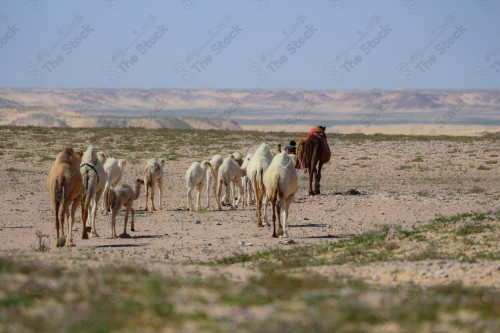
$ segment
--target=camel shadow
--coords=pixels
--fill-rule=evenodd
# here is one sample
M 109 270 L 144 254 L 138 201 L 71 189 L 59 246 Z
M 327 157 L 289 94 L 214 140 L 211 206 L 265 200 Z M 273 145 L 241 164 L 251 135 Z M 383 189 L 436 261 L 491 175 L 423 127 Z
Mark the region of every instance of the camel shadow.
M 306 237 L 304 238 L 313 239 L 339 239 L 343 237 L 341 237 L 336 235 L 332 235 L 328 234 L 330 235 L 313 236 Z
M 321 227 L 325 227 L 328 225 L 322 224 L 312 223 L 309 223 L 305 224 L 297 224 L 289 225 L 289 227 L 294 227 L 292 228 L 299 227 L 315 227 L 317 228 Z
M 108 245 L 99 245 L 94 247 L 97 248 L 117 248 L 134 247 L 143 247 L 147 245 L 145 244 L 110 244 Z
M 137 236 L 132 236 L 132 239 L 149 239 L 160 238 L 163 236 L 161 235 L 139 235 Z

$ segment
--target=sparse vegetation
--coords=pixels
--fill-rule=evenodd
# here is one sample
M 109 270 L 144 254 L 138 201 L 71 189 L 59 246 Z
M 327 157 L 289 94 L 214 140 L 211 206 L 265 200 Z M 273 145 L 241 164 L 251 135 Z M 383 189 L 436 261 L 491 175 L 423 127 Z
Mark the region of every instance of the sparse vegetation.
M 14 259 L 0 258 L 0 331 L 131 331 L 270 332 L 279 331 L 298 332 L 365 331 L 369 332 L 500 331 L 499 291 L 491 287 L 464 280 L 434 278 L 443 268 L 456 263 L 463 270 L 470 264 L 481 265 L 481 274 L 489 274 L 500 258 L 498 235 L 500 231 L 500 211 L 486 212 L 499 197 L 491 180 L 495 172 L 477 172 L 478 165 L 495 171 L 498 166 L 482 147 L 498 141 L 497 137 L 467 138 L 340 134 L 329 136 L 335 173 L 325 175 L 324 194 L 310 200 L 320 210 L 332 212 L 324 221 L 293 221 L 297 244 L 277 245 L 269 240 L 263 247 L 252 239 L 253 247 L 237 247 L 235 239 L 223 238 L 222 243 L 231 242 L 235 246 L 223 253 L 212 240 L 201 245 L 208 260 L 185 256 L 181 260 L 179 253 L 193 250 L 199 244 L 176 243 L 176 247 L 157 248 L 152 255 L 143 247 L 127 243 L 134 251 L 119 247 L 79 247 L 64 253 L 49 249 L 46 236 L 29 230 L 29 245 Z M 57 129 L 0 127 L 0 134 L 8 141 L 0 143 L 5 180 L 11 185 L 31 183 L 32 187 L 16 192 L 22 205 L 11 208 L 12 213 L 28 215 L 34 213 L 26 204 L 33 194 L 46 193 L 46 171 L 59 151 L 66 146 L 83 148 L 93 143 L 117 158 L 126 157 L 134 170 L 142 169 L 142 162 L 153 155 L 171 161 L 184 161 L 252 146 L 255 142 L 284 143 L 305 133 L 278 133 L 172 130 L 116 129 Z M 396 209 L 421 202 L 420 208 L 443 204 L 443 209 L 406 217 L 403 209 L 397 220 L 385 207 L 386 202 Z M 227 220 L 203 210 L 199 216 L 205 234 L 228 227 Z M 339 214 L 343 207 L 354 210 L 363 205 L 382 218 L 366 227 L 356 216 Z M 183 231 L 193 227 L 184 208 L 169 206 L 166 224 L 183 223 Z M 151 244 L 148 236 L 165 240 L 185 236 L 167 230 L 168 234 L 154 235 L 156 231 L 143 229 L 137 243 Z M 435 212 L 457 211 L 456 198 L 466 198 L 463 211 L 477 207 L 486 211 L 432 217 Z M 441 148 L 430 153 L 413 142 L 436 142 L 430 146 Z M 269 235 L 261 230 L 253 229 L 242 237 L 255 238 Z M 140 222 L 149 222 L 151 215 L 139 210 L 136 216 Z M 365 148 L 383 141 L 384 154 Z M 397 230 L 398 238 L 390 241 L 385 238 L 391 228 Z M 18 162 L 34 162 L 36 168 L 20 169 Z M 306 242 L 306 237 L 320 235 L 320 241 Z M 242 209 L 236 213 L 254 218 L 253 213 Z M 432 275 L 424 284 L 419 273 Z M 230 227 L 249 222 L 239 218 Z M 409 266 L 422 267 L 415 271 L 404 270 Z M 387 159 L 389 164 L 380 169 L 382 159 Z M 310 228 L 304 237 L 297 231 Z M 100 237 L 101 244 L 111 243 L 104 237 Z M 306 184 L 305 177 L 301 172 L 300 183 Z M 327 200 L 335 202 L 336 206 L 327 206 Z M 296 199 L 303 204 L 306 199 L 300 196 Z M 478 158 L 465 157 L 473 152 Z M 297 204 L 294 214 L 302 208 Z M 120 258 L 114 263 L 108 258 Z

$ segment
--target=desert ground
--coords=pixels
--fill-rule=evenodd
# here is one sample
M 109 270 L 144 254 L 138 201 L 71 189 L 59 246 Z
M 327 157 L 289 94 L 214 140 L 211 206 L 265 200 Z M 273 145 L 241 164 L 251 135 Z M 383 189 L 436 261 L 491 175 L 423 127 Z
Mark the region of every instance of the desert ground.
M 333 159 L 323 167 L 321 196 L 307 196 L 307 175 L 299 171 L 299 190 L 290 208 L 289 229 L 292 244 L 271 237 L 270 227 L 257 228 L 255 206 L 218 210 L 214 197 L 207 208 L 205 190 L 202 195 L 202 212 L 189 212 L 187 208 L 184 173 L 192 162 L 210 158 L 214 154 L 249 153 L 264 141 L 274 147 L 305 135 L 301 133 L 230 131 L 0 127 L 0 182 L 0 304 L 0 332 L 64 331 L 139 332 L 293 332 L 500 332 L 500 139 L 494 136 L 464 137 L 342 134 L 328 133 Z M 100 237 L 80 240 L 82 225 L 78 211 L 73 231 L 77 247 L 55 248 L 54 220 L 46 179 L 56 155 L 67 146 L 85 150 L 89 144 L 113 157 L 127 160 L 123 182 L 128 184 L 143 176 L 146 160 L 152 157 L 165 158 L 163 210 L 145 211 L 144 190 L 136 204 L 136 230 L 130 239 L 111 239 L 108 215 L 98 212 L 97 231 Z M 117 233 L 122 232 L 124 213 L 117 216 Z

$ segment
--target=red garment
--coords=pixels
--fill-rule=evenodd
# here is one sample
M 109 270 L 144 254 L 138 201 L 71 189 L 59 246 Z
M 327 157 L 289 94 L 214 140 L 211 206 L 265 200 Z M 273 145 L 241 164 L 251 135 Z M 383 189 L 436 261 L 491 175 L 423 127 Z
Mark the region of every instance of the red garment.
M 308 141 L 310 137 L 315 136 L 321 139 L 322 145 L 323 146 L 321 160 L 325 162 L 329 162 L 331 155 L 330 150 L 327 141 L 326 134 L 322 128 L 318 126 L 314 126 L 309 132 L 307 137 L 304 141 L 304 143 Z M 305 160 L 304 155 L 301 161 L 302 167 L 305 167 Z
M 314 126 L 310 131 L 307 137 L 308 138 L 313 135 L 322 134 L 321 136 L 325 136 L 324 137 L 326 140 L 326 135 L 324 131 L 321 127 L 317 126 Z

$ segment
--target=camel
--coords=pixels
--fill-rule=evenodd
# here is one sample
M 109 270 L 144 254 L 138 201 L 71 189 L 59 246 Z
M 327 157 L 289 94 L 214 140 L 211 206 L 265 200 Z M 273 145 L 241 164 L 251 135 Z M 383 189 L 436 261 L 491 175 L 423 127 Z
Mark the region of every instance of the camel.
M 106 182 L 103 194 L 107 195 L 109 189 L 115 187 L 121 180 L 123 176 L 124 168 L 126 164 L 125 160 L 112 158 L 107 158 L 103 166 L 106 173 Z M 103 200 L 102 207 L 103 211 L 105 208 L 105 200 Z
M 120 184 L 107 192 L 106 203 L 106 210 L 111 213 L 111 228 L 112 238 L 116 238 L 116 216 L 123 205 L 126 210 L 124 224 L 124 232 L 118 237 L 123 238 L 131 238 L 126 232 L 129 210 L 131 213 L 131 231 L 135 231 L 134 226 L 134 217 L 135 211 L 132 206 L 135 200 L 139 199 L 141 185 L 143 185 L 144 181 L 138 178 L 135 182 L 135 188 L 133 189 L 128 185 L 124 184 Z
M 82 220 L 83 226 L 82 235 L 82 239 L 88 239 L 87 230 L 87 223 L 89 215 L 92 221 L 91 234 L 92 237 L 99 237 L 96 231 L 96 216 L 98 204 L 103 192 L 106 181 L 106 175 L 103 166 L 94 149 L 93 145 L 90 145 L 85 153 L 84 153 L 80 170 L 84 187 L 84 195 L 85 199 L 83 202 L 81 207 L 82 211 Z
M 271 226 L 267 220 L 267 198 L 265 195 L 265 188 L 263 182 L 263 176 L 270 164 L 273 158 L 269 147 L 267 144 L 263 143 L 257 148 L 247 166 L 247 174 L 251 181 L 255 197 L 257 212 L 257 226 L 263 227 L 261 213 L 264 207 L 264 219 L 267 226 Z
M 221 202 L 223 202 L 223 198 L 221 196 L 223 185 L 226 189 L 226 197 L 229 198 L 231 207 L 232 209 L 236 208 L 242 199 L 243 189 L 241 181 L 242 177 L 246 175 L 246 170 L 242 169 L 239 165 L 237 161 L 232 158 L 232 156 L 227 156 L 229 157 L 224 158 L 222 164 L 219 169 L 218 173 L 217 184 L 217 196 L 218 210 L 221 211 Z M 239 194 L 236 200 L 236 186 L 239 190 Z
M 144 178 L 145 190 L 145 197 L 146 201 L 145 210 L 148 210 L 148 202 L 149 194 L 150 192 L 151 206 L 151 211 L 156 211 L 156 208 L 154 204 L 154 196 L 155 186 L 157 183 L 159 190 L 159 202 L 158 200 L 159 209 L 163 209 L 162 199 L 163 185 L 163 167 L 166 160 L 153 158 L 148 160 L 146 165 Z M 151 189 L 151 192 L 148 191 Z
M 193 212 L 193 204 L 191 196 L 192 189 L 196 189 L 197 193 L 197 198 L 195 210 L 197 211 L 201 210 L 201 202 L 200 204 L 201 191 L 207 175 L 212 167 L 209 161 L 204 160 L 201 162 L 193 162 L 186 172 L 185 175 L 187 193 L 187 197 L 188 209 Z
M 75 151 L 71 148 L 67 148 L 58 155 L 49 173 L 47 181 L 54 210 L 56 234 L 56 247 L 63 246 L 64 242 L 59 241 L 60 236 L 59 229 L 60 227 L 62 236 L 64 238 L 64 220 L 66 217 L 68 229 L 68 239 L 66 243 L 69 248 L 74 246 L 72 230 L 74 220 L 74 216 L 77 208 L 81 203 L 83 194 L 83 188 L 82 177 L 80 171 L 80 167 L 83 151 Z M 71 212 L 69 209 L 71 204 Z
M 309 175 L 309 195 L 319 195 L 320 193 L 321 170 L 324 163 L 328 162 L 330 158 L 330 150 L 326 138 L 325 127 L 321 126 L 316 126 L 310 131 L 306 140 L 301 142 L 300 153 L 300 159 L 302 167 L 306 169 Z M 314 191 L 312 185 L 314 177 Z
M 272 207 L 273 233 L 272 237 L 279 237 L 278 236 L 289 238 L 286 226 L 287 224 L 289 207 L 297 191 L 298 185 L 298 177 L 295 170 L 296 156 L 294 155 L 289 155 L 285 152 L 283 152 L 274 156 L 274 157 L 269 167 L 264 175 L 264 183 L 266 191 L 266 195 Z M 276 233 L 276 214 L 278 217 L 278 230 Z
M 207 201 L 207 206 L 210 207 L 210 188 L 212 184 L 212 189 L 214 196 L 215 197 L 216 197 L 217 179 L 218 171 L 220 166 L 223 162 L 223 156 L 218 154 L 216 154 L 211 158 L 209 162 L 211 166 L 211 167 L 207 172 L 206 179 Z

